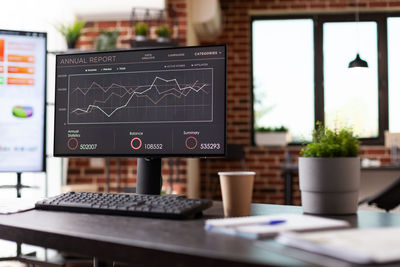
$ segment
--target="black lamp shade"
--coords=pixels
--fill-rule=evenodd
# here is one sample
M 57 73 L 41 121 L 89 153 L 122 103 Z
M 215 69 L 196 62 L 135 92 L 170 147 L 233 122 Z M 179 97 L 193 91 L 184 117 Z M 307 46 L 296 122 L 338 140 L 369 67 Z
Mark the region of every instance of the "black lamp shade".
M 365 60 L 361 59 L 358 53 L 357 52 L 356 58 L 352 61 L 350 62 L 348 67 L 350 68 L 359 67 L 368 68 L 368 64 Z

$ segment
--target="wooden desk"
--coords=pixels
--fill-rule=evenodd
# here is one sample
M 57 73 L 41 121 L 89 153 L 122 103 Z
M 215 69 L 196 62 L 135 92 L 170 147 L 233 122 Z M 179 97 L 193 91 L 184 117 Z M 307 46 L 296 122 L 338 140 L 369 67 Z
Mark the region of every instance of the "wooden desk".
M 303 259 L 297 258 L 296 254 L 288 254 L 288 249 L 274 251 L 262 246 L 274 241 L 255 241 L 232 236 L 208 232 L 204 230 L 204 219 L 222 217 L 222 204 L 217 202 L 207 211 L 203 219 L 181 221 L 115 216 L 95 215 L 74 213 L 41 211 L 36 210 L 10 215 L 0 215 L 0 238 L 17 242 L 40 246 L 97 258 L 104 261 L 117 261 L 136 264 L 134 266 L 236 266 L 272 266 L 281 265 L 290 266 L 307 265 L 311 262 L 324 264 L 316 256 Z M 355 227 L 365 228 L 372 227 L 384 227 L 396 225 L 400 226 L 400 214 L 395 214 L 366 211 L 360 211 L 358 215 L 341 217 L 347 220 Z M 301 207 L 260 204 L 252 204 L 252 215 L 286 213 L 301 213 Z

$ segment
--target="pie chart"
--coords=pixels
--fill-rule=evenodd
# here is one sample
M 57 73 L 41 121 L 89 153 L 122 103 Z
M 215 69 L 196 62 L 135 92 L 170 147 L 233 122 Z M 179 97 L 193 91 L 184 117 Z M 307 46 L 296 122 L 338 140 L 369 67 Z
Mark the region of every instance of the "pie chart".
M 33 114 L 33 108 L 29 106 L 14 106 L 12 109 L 12 113 L 15 117 L 22 118 L 28 118 L 32 116 Z

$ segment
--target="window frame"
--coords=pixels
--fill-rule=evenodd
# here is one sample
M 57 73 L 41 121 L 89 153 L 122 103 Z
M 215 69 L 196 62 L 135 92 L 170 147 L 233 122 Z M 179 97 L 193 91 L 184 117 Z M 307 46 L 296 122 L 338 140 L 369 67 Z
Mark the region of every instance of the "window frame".
M 255 15 L 250 17 L 250 27 L 251 31 L 250 38 L 250 83 L 252 108 L 251 113 L 251 129 L 252 145 L 255 146 L 254 115 L 254 102 L 253 65 L 253 22 L 261 20 L 279 20 L 302 19 L 309 19 L 313 20 L 314 28 L 313 37 L 314 35 L 314 122 L 320 121 L 324 124 L 325 119 L 324 108 L 324 87 L 323 64 L 324 60 L 323 55 L 323 27 L 324 23 L 337 22 L 355 22 L 355 13 L 343 13 L 341 14 L 312 14 L 290 15 Z M 377 42 L 378 64 L 378 137 L 374 138 L 359 138 L 363 145 L 384 145 L 384 132 L 389 129 L 388 72 L 388 52 L 387 19 L 390 17 L 400 17 L 400 12 L 370 13 L 359 13 L 359 21 L 373 21 L 377 23 Z M 301 145 L 298 143 L 291 143 L 288 145 Z

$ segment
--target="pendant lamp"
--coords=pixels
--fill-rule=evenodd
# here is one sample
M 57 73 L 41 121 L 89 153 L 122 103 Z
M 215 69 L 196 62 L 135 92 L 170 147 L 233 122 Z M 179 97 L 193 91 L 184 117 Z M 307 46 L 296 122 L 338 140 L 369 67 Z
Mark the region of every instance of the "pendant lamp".
M 357 53 L 356 58 L 349 63 L 348 67 L 351 68 L 359 67 L 368 68 L 368 64 L 367 61 L 366 61 L 362 59 L 361 58 L 359 54 L 360 53 Z
M 368 62 L 360 58 L 359 52 L 357 52 L 356 57 L 356 58 L 349 63 L 348 67 L 351 68 L 359 67 L 364 68 L 368 68 Z M 359 49 L 359 31 L 358 27 L 359 21 L 359 5 L 358 0 L 357 0 L 356 5 L 355 22 L 356 20 L 356 27 L 357 34 L 356 32 L 357 38 L 357 49 Z

